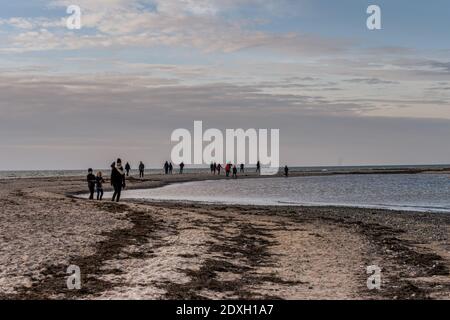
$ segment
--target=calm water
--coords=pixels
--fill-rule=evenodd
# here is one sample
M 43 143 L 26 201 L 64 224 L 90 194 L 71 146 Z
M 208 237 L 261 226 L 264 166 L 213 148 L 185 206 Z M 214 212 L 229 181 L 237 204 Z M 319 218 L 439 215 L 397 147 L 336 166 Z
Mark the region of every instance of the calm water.
M 72 177 L 76 176 L 83 177 L 87 175 L 87 169 L 85 170 L 53 170 L 21 171 L 0 171 L 0 179 L 5 179 L 28 178 L 36 178 L 59 177 Z M 162 173 L 162 169 L 149 169 L 144 171 L 146 175 L 154 175 Z M 185 173 L 189 173 L 208 172 L 204 169 L 187 169 Z M 94 171 L 101 171 L 108 176 L 110 173 L 110 169 L 102 169 L 94 168 Z M 131 175 L 139 176 L 138 170 L 131 170 Z
M 172 200 L 210 202 L 236 204 L 274 205 L 328 205 L 349 206 L 417 211 L 442 212 L 450 212 L 450 176 L 442 174 L 404 174 L 384 175 L 348 175 L 276 178 L 226 180 L 194 182 L 171 185 L 156 189 L 124 191 L 123 199 Z
M 339 166 L 317 167 L 291 167 L 290 172 L 338 172 L 349 171 L 356 172 L 359 170 L 365 170 L 369 169 L 374 170 L 397 169 L 409 169 L 413 168 L 418 169 L 436 169 L 449 168 L 450 165 L 433 165 L 411 166 L 406 165 L 390 166 Z M 87 174 L 87 170 L 51 170 L 5 171 L 0 171 L 0 179 L 25 178 L 59 177 L 78 176 L 84 176 Z M 185 173 L 192 173 L 209 172 L 209 168 L 185 168 Z M 147 169 L 146 174 L 162 174 L 162 168 L 160 169 Z M 109 169 L 102 169 L 94 168 L 94 171 L 100 170 L 109 175 Z M 132 175 L 139 175 L 138 170 L 131 170 Z M 178 168 L 176 166 L 173 172 L 178 172 Z M 254 170 L 252 167 L 247 170 Z

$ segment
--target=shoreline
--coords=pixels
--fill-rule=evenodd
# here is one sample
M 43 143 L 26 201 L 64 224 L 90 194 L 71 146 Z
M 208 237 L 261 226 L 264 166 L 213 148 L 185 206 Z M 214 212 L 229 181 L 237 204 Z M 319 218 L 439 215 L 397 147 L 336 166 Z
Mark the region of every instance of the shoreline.
M 292 208 L 315 209 L 345 209 L 376 210 L 387 211 L 387 212 L 407 214 L 439 214 L 448 215 L 450 214 L 450 210 L 444 209 L 441 210 L 437 209 L 424 210 L 407 207 L 405 208 L 399 208 L 384 206 L 357 205 L 341 204 L 329 204 L 325 203 L 321 204 L 317 203 L 309 204 L 282 204 L 278 205 L 274 204 L 256 204 L 236 203 L 205 201 L 177 200 L 151 199 L 123 199 L 122 203 L 137 203 L 151 205 L 165 204 L 184 205 L 195 205 L 197 204 L 204 207 L 224 206 L 231 207 L 244 207 L 265 208 L 269 208 L 276 211 L 279 208 Z
M 198 204 L 206 206 L 217 204 L 227 206 L 240 206 L 271 207 L 274 209 L 278 207 L 293 207 L 316 208 L 341 208 L 371 210 L 383 210 L 395 212 L 416 213 L 450 214 L 450 209 L 435 207 L 417 207 L 405 205 L 404 206 L 386 205 L 344 204 L 346 203 L 285 203 L 279 202 L 276 204 L 272 203 L 248 203 L 217 201 L 207 201 L 178 199 L 130 199 L 122 198 L 122 202 L 140 202 L 144 204 L 163 203 L 188 204 Z M 187 184 L 195 182 L 207 182 L 221 180 L 231 180 L 231 177 L 227 179 L 224 175 L 218 176 L 205 173 L 196 174 L 174 175 L 154 175 L 154 177 L 160 177 L 173 179 L 167 181 L 163 180 L 159 180 L 159 184 L 146 186 L 145 181 L 154 181 L 150 179 L 139 179 L 131 177 L 127 180 L 144 184 L 142 185 L 131 185 L 131 187 L 127 187 L 126 191 L 131 190 L 146 190 L 160 188 L 175 184 Z M 349 173 L 339 173 L 333 172 L 329 173 L 295 172 L 289 175 L 289 178 L 319 176 L 335 176 L 352 174 L 357 175 L 357 172 Z M 239 176 L 237 180 L 254 179 L 271 179 L 286 178 L 282 173 L 272 176 L 263 176 L 252 173 L 243 175 Z M 398 172 L 395 174 L 447 174 L 447 170 L 423 171 L 418 171 L 414 170 L 414 172 Z M 86 191 L 67 193 L 68 196 L 86 199 L 80 195 L 85 196 L 89 194 Z M 381 173 L 364 173 L 361 175 L 384 174 L 393 174 L 389 171 L 384 171 Z M 105 188 L 105 194 L 112 191 Z
M 325 168 L 336 168 L 334 167 L 305 167 L 305 170 L 294 170 L 303 167 L 292 167 L 292 171 L 288 172 L 291 177 L 300 176 L 314 176 L 337 175 L 354 175 L 391 174 L 419 174 L 432 173 L 450 174 L 450 165 L 437 165 L 437 168 L 433 168 L 433 165 L 407 166 L 403 168 L 394 168 L 397 166 L 366 166 L 344 167 L 340 170 L 328 170 Z M 2 177 L 0 175 L 0 181 L 14 180 L 19 179 L 49 179 L 57 177 L 66 178 L 77 178 L 84 177 L 84 170 L 80 169 L 81 170 L 43 170 L 35 171 L 31 170 L 5 171 L 0 171 L 0 172 L 47 172 L 51 171 L 58 172 L 70 172 L 79 171 L 81 175 L 62 175 L 58 176 L 50 175 L 46 176 Z M 252 167 L 245 170 L 252 170 L 244 175 L 250 178 L 278 177 L 283 176 L 283 171 L 281 167 L 277 175 L 262 176 L 254 174 L 255 168 Z M 204 175 L 209 172 L 209 168 L 199 168 L 197 169 L 186 169 L 185 175 L 192 176 Z M 148 169 L 146 172 L 146 176 L 155 176 L 153 177 L 163 176 L 160 169 Z M 107 172 L 111 169 L 98 169 L 101 171 Z M 191 173 L 190 170 L 197 170 Z M 178 172 L 172 175 L 177 176 Z M 136 173 L 134 168 L 133 173 Z
M 84 179 L 80 177 L 7 180 L 0 186 L 1 218 L 0 298 L 7 299 L 237 299 L 450 299 L 450 260 L 449 249 L 450 219 L 449 214 L 408 212 L 340 207 L 312 207 L 229 205 L 213 204 L 127 201 L 120 203 L 88 201 L 76 198 L 76 194 L 85 193 Z M 188 175 L 167 177 L 158 175 L 147 176 L 148 180 L 128 179 L 130 189 L 159 187 L 172 183 L 203 180 L 212 177 L 198 174 L 194 177 Z M 382 290 L 371 291 L 366 288 L 367 274 L 365 267 L 378 263 L 382 269 Z M 70 291 L 65 286 L 67 276 L 66 269 L 69 264 L 79 265 L 82 273 L 82 290 Z

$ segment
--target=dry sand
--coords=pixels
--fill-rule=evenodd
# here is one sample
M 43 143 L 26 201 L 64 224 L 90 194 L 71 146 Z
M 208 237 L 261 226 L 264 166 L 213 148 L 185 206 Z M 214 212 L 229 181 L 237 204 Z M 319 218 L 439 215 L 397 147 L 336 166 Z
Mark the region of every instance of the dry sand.
M 14 179 L 0 181 L 0 298 L 7 299 L 297 299 L 450 299 L 450 244 L 449 237 L 450 215 L 349 208 L 264 207 L 192 204 L 167 202 L 149 203 L 136 201 L 119 203 L 88 201 L 72 196 L 86 190 L 84 178 L 63 178 Z M 142 181 L 130 178 L 129 188 L 157 187 L 171 182 L 210 179 L 209 175 L 151 176 Z M 367 278 L 366 267 L 377 264 L 382 270 L 382 290 L 369 290 L 366 284 Z M 80 266 L 82 277 L 82 290 L 68 290 L 66 284 L 68 265 Z

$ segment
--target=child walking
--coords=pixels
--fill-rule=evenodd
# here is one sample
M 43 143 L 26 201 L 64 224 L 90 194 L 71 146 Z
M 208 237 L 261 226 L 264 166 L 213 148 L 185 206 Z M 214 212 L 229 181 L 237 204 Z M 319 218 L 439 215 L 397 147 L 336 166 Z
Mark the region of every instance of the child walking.
M 103 189 L 103 183 L 105 183 L 105 181 L 102 176 L 102 172 L 100 170 L 97 174 L 96 179 L 96 186 L 97 196 L 97 200 L 102 200 L 104 192 Z

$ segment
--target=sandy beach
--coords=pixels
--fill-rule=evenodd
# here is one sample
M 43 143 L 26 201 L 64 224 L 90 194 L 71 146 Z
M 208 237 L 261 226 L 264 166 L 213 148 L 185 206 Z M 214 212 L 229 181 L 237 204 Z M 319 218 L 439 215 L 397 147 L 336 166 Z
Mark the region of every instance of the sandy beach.
M 81 199 L 75 196 L 86 191 L 85 179 L 81 177 L 12 179 L 0 180 L 0 299 L 450 299 L 450 214 L 398 212 L 384 210 L 325 207 L 270 207 L 215 205 L 167 202 L 125 201 L 118 204 L 107 201 L 98 202 Z M 143 180 L 129 179 L 127 188 L 152 188 L 176 182 L 212 179 L 209 174 L 189 175 L 152 175 Z M 68 265 L 80 266 L 83 287 L 79 290 L 68 290 L 66 284 Z M 366 267 L 377 264 L 381 269 L 382 284 L 380 290 L 368 290 Z

